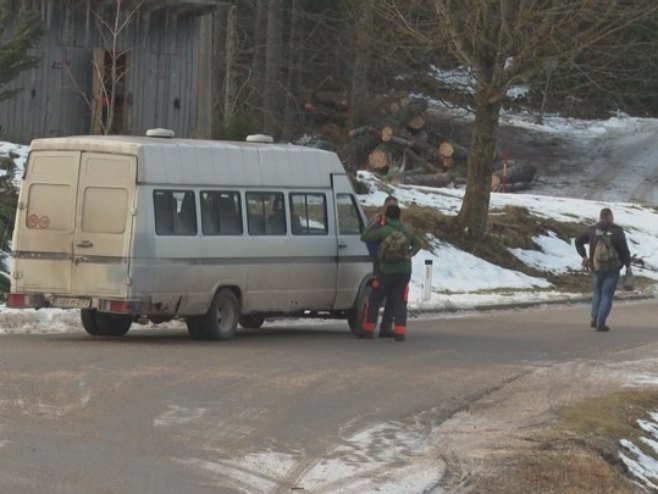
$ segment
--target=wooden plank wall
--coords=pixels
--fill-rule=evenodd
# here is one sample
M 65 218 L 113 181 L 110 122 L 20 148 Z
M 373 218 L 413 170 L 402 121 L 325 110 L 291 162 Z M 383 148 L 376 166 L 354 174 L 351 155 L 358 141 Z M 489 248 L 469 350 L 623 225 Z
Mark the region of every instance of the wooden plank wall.
M 43 13 L 47 28 L 45 37 L 37 51 L 42 60 L 40 67 L 23 73 L 14 83 L 24 91 L 11 100 L 0 103 L 0 139 L 26 144 L 33 138 L 90 133 L 90 108 L 74 88 L 73 79 L 91 100 L 93 48 L 104 44 L 91 16 L 78 6 L 76 11 L 67 0 L 46 0 Z M 194 137 L 198 136 L 197 121 L 197 87 L 199 32 L 198 28 L 199 18 L 190 15 L 176 16 L 163 8 L 153 13 L 139 16 L 121 39 L 122 49 L 130 50 L 127 83 L 127 101 L 124 118 L 124 132 L 136 135 L 143 134 L 148 128 L 161 127 L 173 129 L 179 137 Z

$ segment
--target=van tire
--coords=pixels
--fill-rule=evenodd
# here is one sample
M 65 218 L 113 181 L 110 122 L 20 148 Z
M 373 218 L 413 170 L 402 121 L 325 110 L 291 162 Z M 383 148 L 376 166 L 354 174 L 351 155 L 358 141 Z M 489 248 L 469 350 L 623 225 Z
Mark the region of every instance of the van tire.
M 187 325 L 189 334 L 193 339 L 212 340 L 227 340 L 234 337 L 240 317 L 240 305 L 238 299 L 232 290 L 224 288 L 219 290 L 216 294 L 207 313 L 202 316 L 192 316 L 187 318 Z
M 363 334 L 362 324 L 367 314 L 370 295 L 372 291 L 371 281 L 374 278 L 368 277 L 362 281 L 353 308 L 348 313 L 348 318 L 347 318 L 350 329 L 355 336 L 362 336 Z
M 254 313 L 256 314 L 247 314 L 240 317 L 239 322 L 240 326 L 247 329 L 259 329 L 263 325 L 265 321 L 265 315 Z
M 126 315 L 119 315 L 99 312 L 95 309 L 81 309 L 81 321 L 84 328 L 87 333 L 94 336 L 113 336 L 117 337 L 124 336 L 129 330 L 132 324 L 132 316 Z

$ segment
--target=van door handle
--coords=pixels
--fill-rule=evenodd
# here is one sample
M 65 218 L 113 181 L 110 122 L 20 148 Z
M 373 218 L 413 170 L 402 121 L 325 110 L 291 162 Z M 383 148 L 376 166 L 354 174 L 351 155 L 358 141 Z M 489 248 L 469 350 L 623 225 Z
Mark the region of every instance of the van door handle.
M 338 244 L 338 248 L 340 249 L 344 249 L 348 247 L 348 245 L 346 244 Z
M 85 240 L 77 244 L 78 247 L 83 248 L 89 248 L 93 247 L 93 242 L 92 242 L 88 240 Z

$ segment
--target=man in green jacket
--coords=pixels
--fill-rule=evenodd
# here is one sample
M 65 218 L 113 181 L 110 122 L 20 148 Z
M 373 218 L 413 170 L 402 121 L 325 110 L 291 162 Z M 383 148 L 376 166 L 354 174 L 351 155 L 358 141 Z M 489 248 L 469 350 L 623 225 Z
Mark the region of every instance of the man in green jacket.
M 385 223 L 381 226 L 372 225 L 361 235 L 361 240 L 365 242 L 375 242 L 379 244 L 378 272 L 372 283 L 372 287 L 367 314 L 362 326 L 364 337 L 373 338 L 376 325 L 380 308 L 385 298 L 393 302 L 387 303 L 386 310 L 393 310 L 393 336 L 396 341 L 404 341 L 406 333 L 408 287 L 411 276 L 412 268 L 411 258 L 420 250 L 420 242 L 409 227 L 400 222 L 401 210 L 397 205 L 390 205 L 385 212 Z M 392 252 L 387 255 L 382 252 L 386 237 L 396 238 L 401 236 L 393 232 L 399 232 L 405 237 L 396 243 L 401 248 L 406 252 Z M 388 241 L 388 248 L 393 242 Z

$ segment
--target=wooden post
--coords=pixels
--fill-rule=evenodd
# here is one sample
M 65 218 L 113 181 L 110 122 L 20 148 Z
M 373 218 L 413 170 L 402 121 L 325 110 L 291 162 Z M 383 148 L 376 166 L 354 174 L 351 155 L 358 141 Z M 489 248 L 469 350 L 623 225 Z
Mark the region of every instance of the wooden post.
M 502 183 L 502 192 L 507 192 L 507 173 L 508 157 L 509 153 L 507 148 L 504 148 L 502 152 L 502 162 L 503 166 Z

